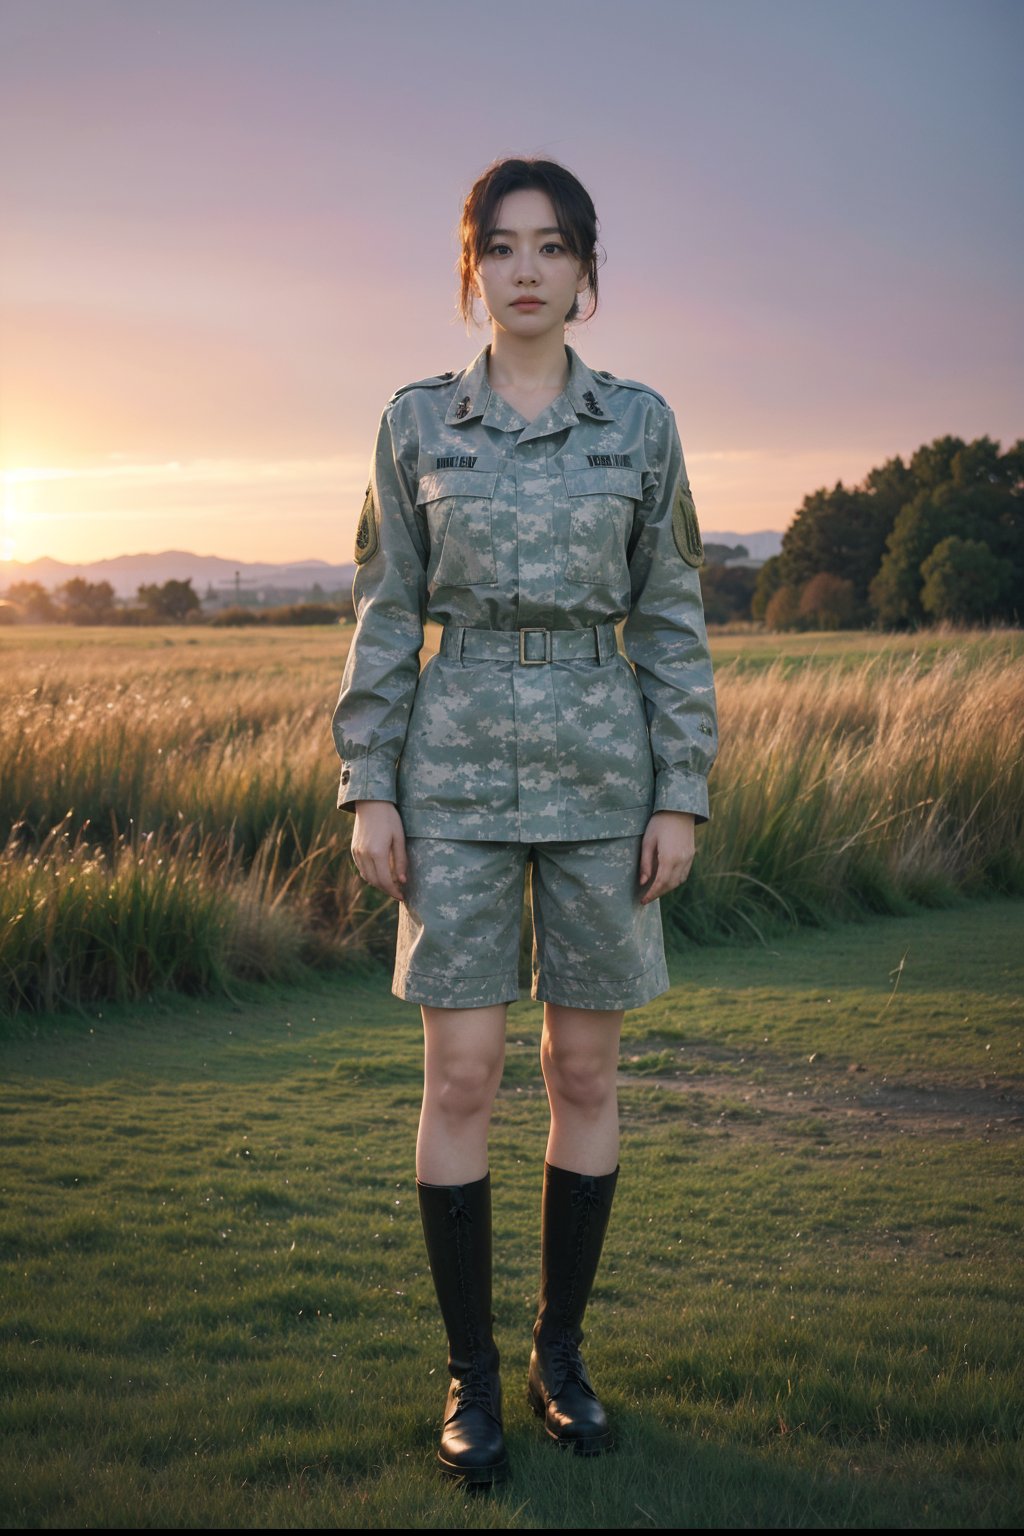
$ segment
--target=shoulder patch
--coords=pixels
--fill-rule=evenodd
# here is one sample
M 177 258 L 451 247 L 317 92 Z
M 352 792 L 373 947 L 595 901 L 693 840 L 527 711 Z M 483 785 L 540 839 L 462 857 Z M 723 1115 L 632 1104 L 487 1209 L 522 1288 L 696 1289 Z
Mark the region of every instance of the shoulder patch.
M 662 395 L 648 385 L 638 381 L 618 377 L 607 371 L 597 371 L 597 376 L 605 380 L 612 385 L 649 394 L 668 408 L 668 402 Z
M 672 514 L 672 530 L 675 543 L 679 553 L 687 564 L 694 568 L 702 567 L 705 557 L 693 497 L 689 490 L 681 485 L 677 493 Z
M 444 373 L 413 382 L 399 388 L 392 396 L 389 404 L 402 395 L 412 390 L 422 388 L 436 388 L 450 383 L 456 376 L 452 370 Z
M 375 554 L 379 546 L 379 539 L 372 487 L 368 487 L 356 530 L 354 559 L 357 565 L 363 564 Z

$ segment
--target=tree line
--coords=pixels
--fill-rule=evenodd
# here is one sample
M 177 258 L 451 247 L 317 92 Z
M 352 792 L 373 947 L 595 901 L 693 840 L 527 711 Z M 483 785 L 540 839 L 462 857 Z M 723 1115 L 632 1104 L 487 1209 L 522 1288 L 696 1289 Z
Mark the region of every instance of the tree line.
M 139 585 L 134 602 L 121 602 L 109 581 L 91 582 L 78 576 L 61 584 L 51 593 L 39 582 L 15 582 L 6 591 L 6 605 L 0 609 L 0 622 L 138 625 L 205 622 L 215 624 L 294 623 L 332 623 L 344 618 L 355 619 L 350 598 L 344 595 L 331 600 L 282 604 L 275 606 L 236 605 L 204 615 L 200 596 L 193 590 L 191 578 Z
M 750 613 L 772 629 L 874 627 L 907 630 L 941 620 L 961 624 L 1020 623 L 1024 613 L 1024 439 L 1002 454 L 999 443 L 985 436 L 968 443 L 951 435 L 921 446 L 906 464 L 898 455 L 870 472 L 859 486 L 819 490 L 807 496 L 783 538 L 781 552 L 759 568 Z

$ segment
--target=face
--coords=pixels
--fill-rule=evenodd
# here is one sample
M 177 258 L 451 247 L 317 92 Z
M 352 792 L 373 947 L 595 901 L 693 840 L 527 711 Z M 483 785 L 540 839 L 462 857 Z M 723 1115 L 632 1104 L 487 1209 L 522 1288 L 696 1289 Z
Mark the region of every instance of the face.
M 576 295 L 587 289 L 586 268 L 571 255 L 550 199 L 540 190 L 524 189 L 509 193 L 500 204 L 475 275 L 476 288 L 496 328 L 523 338 L 544 335 L 553 330 L 561 332 Z

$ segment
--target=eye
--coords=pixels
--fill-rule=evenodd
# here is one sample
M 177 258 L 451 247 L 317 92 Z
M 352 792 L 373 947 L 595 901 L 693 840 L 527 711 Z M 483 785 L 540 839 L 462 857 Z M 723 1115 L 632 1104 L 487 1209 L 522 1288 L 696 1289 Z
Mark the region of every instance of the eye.
M 503 255 L 511 253 L 511 249 L 507 244 L 500 242 L 495 242 L 487 248 L 486 255 Z
M 542 252 L 547 253 L 560 254 L 564 253 L 564 246 L 557 242 L 548 242 L 541 248 Z

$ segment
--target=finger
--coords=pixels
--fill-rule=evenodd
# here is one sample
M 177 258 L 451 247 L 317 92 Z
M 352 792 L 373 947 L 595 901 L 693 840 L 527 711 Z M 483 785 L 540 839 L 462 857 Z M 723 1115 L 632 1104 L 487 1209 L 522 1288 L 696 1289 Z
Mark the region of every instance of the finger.
M 385 856 L 378 854 L 371 857 L 368 866 L 368 877 L 373 885 L 386 894 L 396 899 L 400 897 L 400 890 L 391 874 L 389 865 Z
M 641 847 L 641 854 L 638 875 L 640 886 L 646 885 L 654 873 L 657 863 L 657 844 L 655 839 L 645 837 Z
M 365 881 L 377 889 L 379 885 L 373 856 L 368 852 L 363 855 L 361 866 L 361 872 Z
M 404 885 L 408 877 L 408 863 L 406 846 L 404 836 L 398 832 L 393 839 L 392 848 L 392 865 L 396 878 Z
M 682 882 L 683 877 L 682 870 L 683 866 L 677 861 L 659 868 L 658 876 L 643 898 L 644 903 L 657 899 L 666 894 Z

